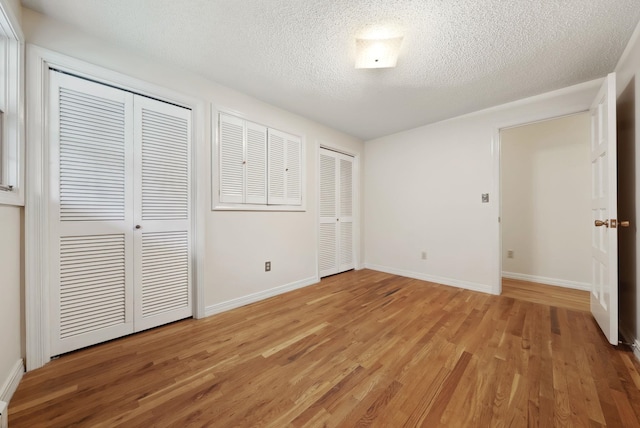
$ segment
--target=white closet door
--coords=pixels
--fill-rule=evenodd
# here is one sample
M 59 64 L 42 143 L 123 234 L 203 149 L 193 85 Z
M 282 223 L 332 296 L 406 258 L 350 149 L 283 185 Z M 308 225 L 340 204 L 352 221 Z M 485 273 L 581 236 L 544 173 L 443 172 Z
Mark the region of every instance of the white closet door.
M 353 215 L 353 158 L 343 154 L 320 148 L 320 226 L 319 267 L 320 277 L 323 277 L 355 268 L 354 258 L 353 233 L 354 220 Z
M 133 96 L 129 93 L 53 71 L 50 71 L 50 98 L 49 195 L 51 274 L 51 353 L 56 355 L 128 334 L 133 332 L 133 302 L 132 297 L 133 269 L 131 256 L 133 240 L 131 225 L 133 220 L 132 151 L 132 116 Z
M 337 160 L 332 152 L 324 149 L 320 149 L 320 220 L 319 243 L 319 271 L 320 277 L 322 277 L 338 273 L 338 240 L 339 232 L 338 227 L 339 223 L 338 210 L 338 196 L 336 191 L 338 183 L 338 175 Z
M 139 331 L 191 316 L 192 310 L 189 230 L 190 226 L 190 156 L 191 114 L 190 110 L 140 96 L 134 98 L 135 184 L 135 224 L 134 228 L 135 262 L 135 330 Z
M 339 204 L 339 257 L 338 261 L 340 273 L 355 268 L 354 258 L 353 237 L 353 158 L 349 156 L 337 154 L 340 156 L 337 160 L 339 167 L 339 186 L 338 190 L 340 203 Z

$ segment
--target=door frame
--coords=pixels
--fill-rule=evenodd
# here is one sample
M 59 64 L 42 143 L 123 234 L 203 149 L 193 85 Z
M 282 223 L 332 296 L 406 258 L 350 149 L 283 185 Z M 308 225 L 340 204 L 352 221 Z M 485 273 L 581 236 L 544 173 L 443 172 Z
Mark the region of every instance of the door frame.
M 173 90 L 153 84 L 34 45 L 27 45 L 27 117 L 29 125 L 27 129 L 27 180 L 25 212 L 25 294 L 26 366 L 28 371 L 38 368 L 50 361 L 49 300 L 49 286 L 50 268 L 49 264 L 48 201 L 48 113 L 49 67 L 100 83 L 191 109 L 192 113 L 191 192 L 191 218 L 190 225 L 192 260 L 193 312 L 195 318 L 205 317 L 204 296 L 204 244 L 206 183 L 198 184 L 197 172 L 206 170 L 205 157 L 205 103 L 201 100 L 181 94 Z
M 491 143 L 492 175 L 491 197 L 495 204 L 491 203 L 492 212 L 497 223 L 493 242 L 491 244 L 492 252 L 497 258 L 494 268 L 493 278 L 490 292 L 499 296 L 502 292 L 502 227 L 500 220 L 502 213 L 502 198 L 500 186 L 501 176 L 501 156 L 500 131 L 504 129 L 521 126 L 580 113 L 588 111 L 593 99 L 596 95 L 604 78 L 601 78 L 535 97 L 536 100 L 543 100 L 553 97 L 578 93 L 580 96 L 557 108 L 550 107 L 544 108 L 537 107 L 529 112 L 525 109 L 519 113 L 516 109 L 512 114 L 510 119 L 499 121 L 493 124 L 492 129 Z M 512 108 L 524 107 L 531 99 L 513 102 Z
M 316 224 L 316 257 L 315 255 L 316 277 L 320 282 L 319 262 L 320 240 L 320 149 L 325 149 L 353 157 L 353 253 L 355 270 L 359 270 L 363 269 L 361 245 L 361 192 L 360 186 L 361 178 L 360 153 L 345 147 L 322 141 L 319 141 L 316 147 L 316 214 L 315 218 Z
M 502 157 L 501 152 L 502 148 L 501 135 L 501 131 L 541 123 L 549 121 L 568 117 L 589 112 L 589 110 L 585 109 L 559 115 L 554 115 L 549 117 L 512 125 L 500 127 L 497 131 L 498 136 L 494 136 L 494 141 L 497 141 L 496 148 L 498 159 L 498 168 L 496 180 L 496 184 L 499 190 L 498 194 L 499 200 L 499 218 L 502 219 L 502 214 L 503 198 L 501 186 L 502 168 Z M 503 247 L 502 249 L 503 240 L 502 221 L 499 221 L 499 248 L 498 257 L 499 269 L 498 288 L 499 292 L 494 294 L 501 294 L 502 288 L 502 265 Z M 584 288 L 580 288 L 573 286 L 568 286 L 568 288 L 587 290 Z

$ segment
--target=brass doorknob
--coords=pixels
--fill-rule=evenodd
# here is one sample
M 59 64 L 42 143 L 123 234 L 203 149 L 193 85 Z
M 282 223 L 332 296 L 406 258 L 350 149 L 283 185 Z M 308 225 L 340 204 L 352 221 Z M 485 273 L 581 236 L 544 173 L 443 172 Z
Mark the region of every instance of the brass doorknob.
M 619 224 L 620 227 L 628 227 L 630 226 L 630 222 L 628 221 L 620 221 Z
M 596 227 L 604 226 L 608 228 L 609 226 L 609 220 L 602 221 L 600 220 L 595 220 L 594 224 L 595 224 Z

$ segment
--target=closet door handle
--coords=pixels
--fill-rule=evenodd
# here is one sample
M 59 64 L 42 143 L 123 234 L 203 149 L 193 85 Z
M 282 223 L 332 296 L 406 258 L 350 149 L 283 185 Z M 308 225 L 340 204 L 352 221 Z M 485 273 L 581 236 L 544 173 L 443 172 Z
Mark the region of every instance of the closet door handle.
M 135 229 L 141 229 L 142 228 L 141 225 L 135 225 Z

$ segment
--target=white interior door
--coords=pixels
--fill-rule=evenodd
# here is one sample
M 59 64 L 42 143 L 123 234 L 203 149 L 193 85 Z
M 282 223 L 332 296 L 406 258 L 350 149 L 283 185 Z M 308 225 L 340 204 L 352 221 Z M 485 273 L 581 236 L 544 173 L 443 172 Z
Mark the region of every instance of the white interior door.
M 353 240 L 353 171 L 353 157 L 325 149 L 320 149 L 320 216 L 319 271 L 320 277 L 327 276 L 355 268 Z
M 51 274 L 51 353 L 56 355 L 128 334 L 133 332 L 133 268 L 131 254 L 133 241 L 132 228 L 133 217 L 132 168 L 133 129 L 131 125 L 133 94 L 56 72 L 50 71 L 50 96 L 49 195 Z
M 592 127 L 591 134 L 592 205 L 592 217 L 594 224 L 592 228 L 592 285 L 590 302 L 591 312 L 605 335 L 611 344 L 618 345 L 618 303 L 617 210 L 616 100 L 615 73 L 611 73 L 606 78 L 590 110 Z
M 135 177 L 134 228 L 135 315 L 134 322 L 136 332 L 191 316 L 192 312 L 189 228 L 190 208 L 190 110 L 141 96 L 136 96 L 134 100 L 134 129 Z

